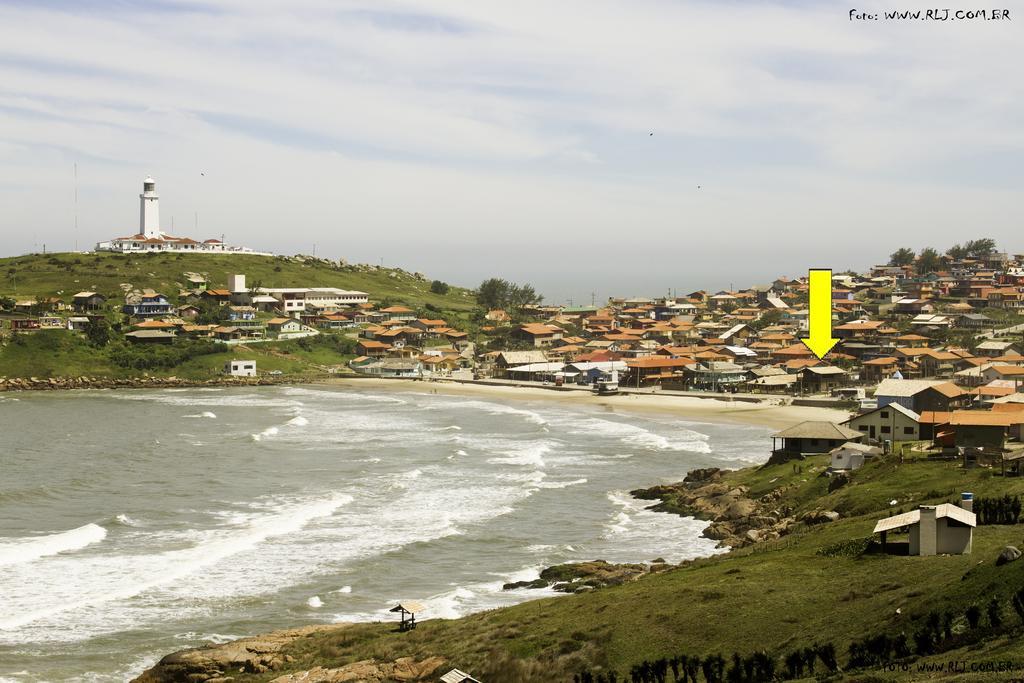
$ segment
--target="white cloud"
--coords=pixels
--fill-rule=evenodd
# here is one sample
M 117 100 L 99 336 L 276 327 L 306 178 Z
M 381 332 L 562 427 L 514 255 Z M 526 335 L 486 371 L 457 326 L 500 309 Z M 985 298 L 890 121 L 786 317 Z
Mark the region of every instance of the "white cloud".
M 669 278 L 686 288 L 688 254 L 716 244 L 731 246 L 730 263 L 691 277 L 742 279 L 744 270 L 794 273 L 802 267 L 808 234 L 829 236 L 819 249 L 879 258 L 900 243 L 943 246 L 981 232 L 1002 239 L 1013 235 L 1021 215 L 1012 193 L 1021 171 L 1008 161 L 1022 150 L 1022 86 L 1013 69 L 1023 50 L 1015 24 L 863 24 L 847 20 L 848 7 L 832 3 L 793 4 L 584 0 L 532 2 L 398 0 L 258 3 L 221 0 L 192 12 L 191 5 L 122 5 L 81 13 L 20 5 L 0 6 L 0 246 L 9 252 L 27 251 L 40 242 L 71 247 L 70 166 L 80 162 L 80 242 L 86 243 L 134 228 L 137 184 L 144 173 L 157 175 L 167 215 L 188 226 L 199 211 L 201 230 L 225 233 L 258 247 L 307 252 L 313 242 L 349 259 L 374 259 L 383 251 L 457 282 L 510 264 L 496 244 L 537 252 L 506 276 L 543 281 L 554 295 L 650 280 L 651 260 L 682 264 Z M 580 273 L 562 276 L 567 249 L 602 267 L 584 284 Z M 659 256 L 632 259 L 634 240 Z

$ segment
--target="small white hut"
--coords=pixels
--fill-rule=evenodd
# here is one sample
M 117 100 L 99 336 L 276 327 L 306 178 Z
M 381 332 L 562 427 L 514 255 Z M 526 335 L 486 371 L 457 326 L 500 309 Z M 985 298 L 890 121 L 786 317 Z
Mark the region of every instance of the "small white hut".
M 972 548 L 973 530 L 976 525 L 976 515 L 972 512 L 973 494 L 963 493 L 960 506 L 947 503 L 934 506 L 922 506 L 917 510 L 880 520 L 876 523 L 873 533 L 880 533 L 884 552 L 886 545 L 888 532 L 906 527 L 909 531 L 908 555 L 933 556 L 943 554 L 969 554 Z

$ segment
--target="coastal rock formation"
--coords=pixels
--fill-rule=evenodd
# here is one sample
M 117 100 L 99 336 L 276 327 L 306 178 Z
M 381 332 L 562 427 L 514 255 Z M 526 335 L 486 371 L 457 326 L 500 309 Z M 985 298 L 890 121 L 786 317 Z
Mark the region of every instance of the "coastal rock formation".
M 631 491 L 632 496 L 640 499 L 661 501 L 648 509 L 688 516 L 712 522 L 701 535 L 718 542 L 719 547 L 739 547 L 776 539 L 788 533 L 797 520 L 790 516 L 791 510 L 771 508 L 781 497 L 781 491 L 772 492 L 757 500 L 750 498 L 746 486 L 731 487 L 723 481 L 720 468 L 704 468 L 690 471 L 682 482 Z M 838 514 L 829 512 L 820 515 L 835 515 L 838 519 Z
M 272 679 L 271 683 L 365 683 L 389 681 L 411 681 L 434 680 L 433 674 L 444 665 L 445 660 L 439 657 L 431 657 L 419 662 L 410 657 L 404 657 L 391 662 L 378 662 L 374 660 L 364 660 L 337 668 L 327 669 L 319 666 L 307 671 L 292 673 Z
M 231 673 L 262 673 L 276 670 L 291 662 L 291 657 L 282 651 L 298 639 L 317 633 L 347 628 L 348 624 L 312 626 L 273 632 L 216 645 L 212 645 L 184 650 L 165 656 L 158 663 L 135 679 L 134 683 L 195 683 L 230 680 Z

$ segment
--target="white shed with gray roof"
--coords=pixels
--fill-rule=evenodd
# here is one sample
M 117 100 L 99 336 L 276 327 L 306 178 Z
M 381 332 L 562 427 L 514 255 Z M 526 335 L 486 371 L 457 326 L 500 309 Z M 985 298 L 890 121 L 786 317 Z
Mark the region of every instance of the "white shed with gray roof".
M 972 547 L 973 529 L 976 525 L 976 517 L 972 510 L 972 494 L 964 493 L 961 506 L 946 503 L 933 506 L 922 506 L 916 510 L 880 520 L 876 523 L 873 532 L 882 534 L 883 551 L 886 547 L 888 532 L 908 527 L 909 537 L 908 554 L 927 556 L 943 554 L 970 554 Z

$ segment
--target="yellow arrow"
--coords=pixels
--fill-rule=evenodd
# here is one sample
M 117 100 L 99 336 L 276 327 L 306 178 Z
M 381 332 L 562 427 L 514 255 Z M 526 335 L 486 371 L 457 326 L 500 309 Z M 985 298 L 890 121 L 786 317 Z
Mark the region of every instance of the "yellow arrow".
M 828 354 L 839 340 L 832 336 L 832 269 L 809 269 L 809 337 L 800 339 L 817 358 L 822 359 Z

